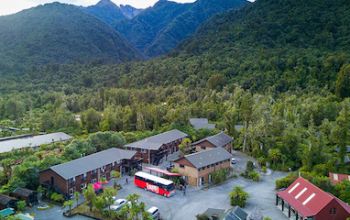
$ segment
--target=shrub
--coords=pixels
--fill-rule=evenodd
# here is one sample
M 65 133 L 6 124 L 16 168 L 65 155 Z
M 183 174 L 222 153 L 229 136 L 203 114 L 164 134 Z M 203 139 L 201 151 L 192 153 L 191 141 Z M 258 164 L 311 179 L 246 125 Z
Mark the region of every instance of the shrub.
M 230 192 L 229 196 L 230 198 L 230 202 L 231 206 L 236 206 L 245 207 L 247 199 L 248 199 L 249 195 L 248 193 L 244 191 L 242 187 L 238 186 L 237 186 Z
M 26 208 L 26 202 L 24 201 L 18 201 L 17 204 L 17 210 L 21 212 L 23 212 Z
M 256 182 L 259 182 L 260 181 L 260 177 L 259 173 L 255 172 L 257 171 L 251 171 L 253 172 L 249 172 L 247 176 L 247 178 L 252 180 Z
M 261 169 L 262 172 L 265 173 L 267 172 L 267 170 L 266 166 L 263 166 Z
M 228 171 L 227 169 L 220 169 L 222 170 L 213 171 L 215 172 L 211 173 L 212 181 L 214 184 L 218 184 L 223 182 L 227 179 Z
M 64 200 L 64 198 L 62 194 L 59 194 L 55 192 L 51 194 L 50 199 L 55 202 L 62 203 Z
M 196 217 L 197 220 L 210 220 L 208 216 L 204 214 L 198 214 Z
M 276 180 L 275 185 L 276 185 L 276 189 L 279 189 L 286 188 L 290 185 L 297 179 L 297 175 L 293 174 L 289 174 L 289 175 L 283 178 Z

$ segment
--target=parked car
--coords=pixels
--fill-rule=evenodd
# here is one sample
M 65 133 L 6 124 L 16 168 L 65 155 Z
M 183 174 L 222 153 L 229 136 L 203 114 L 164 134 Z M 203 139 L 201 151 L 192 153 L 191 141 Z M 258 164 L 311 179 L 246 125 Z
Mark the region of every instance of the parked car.
M 110 209 L 114 211 L 119 211 L 123 206 L 127 204 L 127 200 L 123 199 L 119 199 L 115 200 L 115 201 L 113 205 L 111 205 Z
M 237 163 L 237 159 L 235 158 L 231 158 L 231 163 L 232 165 Z
M 159 220 L 160 218 L 160 213 L 158 208 L 154 206 L 150 208 L 146 211 L 149 213 L 150 213 L 150 214 L 154 220 Z

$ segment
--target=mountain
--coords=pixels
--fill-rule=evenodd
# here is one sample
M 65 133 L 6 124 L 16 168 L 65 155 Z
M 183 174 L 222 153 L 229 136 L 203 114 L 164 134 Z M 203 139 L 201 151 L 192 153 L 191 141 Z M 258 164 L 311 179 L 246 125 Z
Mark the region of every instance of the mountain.
M 190 4 L 181 4 L 164 0 L 162 0 L 157 2 L 154 6 L 147 9 L 143 11 L 137 16 L 131 20 L 124 21 L 117 24 L 116 27 L 119 33 L 123 34 L 125 38 L 129 40 L 129 42 L 142 52 L 144 52 L 147 47 L 152 44 L 152 43 L 157 36 L 160 31 L 167 27 L 168 24 L 175 18 L 190 8 Z
M 135 17 L 145 9 L 138 9 L 133 7 L 129 5 L 120 5 L 120 8 L 123 14 L 126 18 L 131 19 Z
M 132 46 L 129 45 L 114 29 L 92 16 L 85 13 L 77 7 L 58 3 L 52 3 L 26 10 L 13 15 L 5 16 L 0 17 L 0 67 L 5 68 L 16 68 L 20 66 L 69 63 L 86 63 L 94 61 L 98 61 L 106 63 L 113 63 L 127 61 L 137 59 L 141 57 Z
M 126 19 L 126 17 L 124 14 L 124 10 L 122 10 L 110 0 L 100 0 L 96 5 L 90 6 L 85 8 L 85 11 L 92 15 L 96 16 L 98 18 L 104 22 L 114 27 L 118 22 Z
M 161 0 L 154 5 L 154 6 L 147 9 L 131 20 L 127 21 L 121 21 L 116 25 L 116 29 L 128 39 L 133 45 L 147 56 L 152 57 L 167 53 L 177 45 L 181 41 L 193 34 L 202 23 L 215 14 L 232 9 L 237 9 L 248 3 L 244 0 L 199 0 L 193 3 L 181 4 L 165 0 Z
M 149 56 L 156 56 L 160 54 L 164 54 L 168 52 L 174 48 L 183 40 L 191 36 L 200 25 L 214 15 L 219 13 L 224 12 L 230 9 L 239 9 L 249 3 L 245 0 L 198 0 L 194 3 L 193 3 L 189 10 L 178 16 L 174 19 L 162 30 L 158 34 L 150 46 L 145 49 L 145 54 Z

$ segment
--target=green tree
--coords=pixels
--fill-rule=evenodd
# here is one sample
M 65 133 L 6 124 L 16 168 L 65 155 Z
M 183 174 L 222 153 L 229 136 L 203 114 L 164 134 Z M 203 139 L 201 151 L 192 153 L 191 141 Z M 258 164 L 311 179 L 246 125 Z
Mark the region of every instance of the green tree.
M 90 183 L 87 188 L 83 191 L 83 195 L 85 199 L 85 200 L 88 204 L 90 211 L 92 211 L 93 204 L 96 199 L 96 194 L 94 190 L 92 185 Z
M 25 211 L 26 207 L 26 202 L 22 200 L 20 201 L 18 201 L 17 204 L 17 210 L 21 212 Z
M 336 95 L 341 98 L 343 98 L 350 97 L 350 64 L 344 64 L 338 74 L 336 84 Z
M 101 120 L 101 116 L 99 112 L 92 108 L 91 108 L 83 112 L 81 120 L 84 127 L 88 132 L 93 132 L 98 131 L 99 125 Z
M 113 188 L 107 187 L 106 187 L 101 195 L 101 197 L 103 197 L 105 201 L 105 205 L 108 206 L 109 210 L 110 210 L 110 206 L 113 205 L 114 201 L 113 197 L 117 195 L 117 190 Z
M 77 207 L 79 203 L 80 193 L 78 191 L 75 191 L 74 194 L 74 199 L 76 203 L 76 205 Z
M 232 191 L 231 191 L 229 195 L 230 199 L 231 206 L 239 206 L 243 208 L 245 207 L 246 203 L 247 200 L 249 196 L 247 192 L 244 191 L 242 187 L 238 186 L 237 186 L 235 187 L 234 187 Z
M 74 203 L 74 201 L 72 200 L 68 200 L 63 203 L 63 208 L 64 208 L 68 207 L 69 215 L 71 213 L 72 207 Z
M 116 190 L 117 186 L 117 181 L 121 176 L 120 172 L 114 170 L 111 172 L 111 176 L 113 179 L 113 186 Z

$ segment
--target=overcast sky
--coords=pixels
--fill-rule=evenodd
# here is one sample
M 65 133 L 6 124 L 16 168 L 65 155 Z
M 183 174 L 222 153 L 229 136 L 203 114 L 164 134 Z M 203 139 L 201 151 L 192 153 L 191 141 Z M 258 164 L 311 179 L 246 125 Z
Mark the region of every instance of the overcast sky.
M 59 1 L 59 2 L 86 6 L 95 4 L 100 0 L 0 0 L 0 15 L 5 15 L 10 14 L 32 7 L 37 6 L 37 5 L 46 3 L 55 2 Z M 114 2 L 119 5 L 120 4 L 128 4 L 138 8 L 146 8 L 146 7 L 154 5 L 154 3 L 158 1 L 159 0 L 111 0 Z M 196 0 L 171 0 L 173 1 L 185 3 L 183 2 L 193 2 Z

